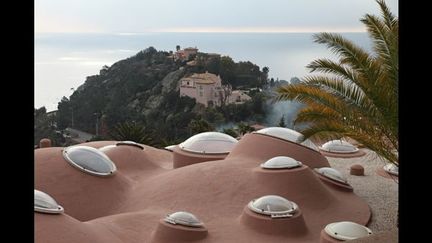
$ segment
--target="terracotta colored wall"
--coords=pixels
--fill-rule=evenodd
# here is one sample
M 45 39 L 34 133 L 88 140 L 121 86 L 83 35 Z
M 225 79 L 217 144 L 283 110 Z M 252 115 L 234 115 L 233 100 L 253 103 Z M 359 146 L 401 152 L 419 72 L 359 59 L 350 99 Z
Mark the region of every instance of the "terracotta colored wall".
M 264 162 L 269 159 L 278 156 L 286 156 L 291 157 L 303 163 L 311 168 L 329 167 L 330 165 L 327 159 L 320 153 L 307 147 L 288 141 L 261 134 L 251 133 L 243 136 L 242 138 L 227 158 L 236 157 L 249 157 L 260 158 Z

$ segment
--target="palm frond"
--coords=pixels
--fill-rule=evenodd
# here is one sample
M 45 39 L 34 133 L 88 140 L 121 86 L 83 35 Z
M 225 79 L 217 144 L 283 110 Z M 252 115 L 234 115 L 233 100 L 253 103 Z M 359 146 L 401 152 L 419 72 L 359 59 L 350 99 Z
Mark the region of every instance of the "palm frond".
M 397 26 L 398 24 L 397 18 L 392 14 L 390 10 L 386 4 L 384 0 L 377 0 L 376 2 L 379 4 L 381 12 L 381 14 L 383 17 L 383 19 L 387 27 L 387 28 L 391 29 Z
M 389 161 L 398 164 L 398 157 L 394 151 L 398 151 L 398 38 L 398 20 L 391 13 L 383 1 L 378 0 L 382 13 L 382 18 L 367 14 L 361 21 L 365 24 L 374 44 L 373 53 L 369 53 L 338 34 L 322 33 L 314 35 L 315 42 L 324 44 L 339 57 L 339 61 L 334 61 L 323 58 L 315 60 L 307 66 L 311 71 L 320 73 L 320 75 L 310 75 L 303 78 L 302 83 L 283 86 L 278 88 L 276 100 L 293 100 L 308 105 L 299 111 L 295 120 L 295 124 L 302 123 L 310 124 L 302 132 L 306 138 L 311 137 L 327 138 L 334 137 L 350 137 L 361 143 Z
M 117 124 L 114 128 L 109 134 L 112 139 L 119 141 L 132 141 L 143 144 L 150 145 L 150 146 L 155 145 L 155 144 L 152 133 L 147 131 L 143 125 L 132 122 L 124 122 L 126 123 Z

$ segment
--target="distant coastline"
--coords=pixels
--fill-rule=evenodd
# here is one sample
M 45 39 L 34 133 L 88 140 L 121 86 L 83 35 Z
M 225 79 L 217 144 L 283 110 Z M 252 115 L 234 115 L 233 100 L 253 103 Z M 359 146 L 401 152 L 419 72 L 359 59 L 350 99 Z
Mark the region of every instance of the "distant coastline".
M 311 33 L 188 33 L 148 32 L 146 33 L 35 33 L 35 107 L 45 106 L 49 112 L 55 109 L 62 96 L 68 96 L 72 93 L 70 88 L 76 88 L 83 83 L 86 77 L 97 74 L 103 65 L 111 65 L 120 60 L 128 57 L 149 46 L 153 46 L 160 50 L 172 50 L 176 45 L 187 46 L 198 46 L 205 52 L 228 55 L 236 61 L 250 61 L 260 66 L 266 66 L 270 68 L 269 77 L 288 80 L 292 77 L 302 77 L 308 73 L 305 66 L 316 57 L 331 57 L 331 53 L 323 46 L 313 43 Z M 370 46 L 368 38 L 366 33 L 344 33 L 344 35 L 353 40 L 361 46 L 366 47 Z

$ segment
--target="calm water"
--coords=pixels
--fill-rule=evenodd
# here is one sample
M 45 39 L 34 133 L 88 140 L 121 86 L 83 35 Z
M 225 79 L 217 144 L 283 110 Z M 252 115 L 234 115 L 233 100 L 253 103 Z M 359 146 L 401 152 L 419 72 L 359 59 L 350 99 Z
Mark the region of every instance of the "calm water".
M 320 57 L 335 58 L 325 46 L 314 43 L 310 33 L 205 33 L 149 33 L 132 35 L 128 34 L 36 34 L 35 39 L 35 107 L 45 106 L 48 111 L 55 109 L 62 96 L 68 97 L 72 93 L 71 88 L 76 88 L 82 84 L 87 76 L 98 74 L 103 65 L 109 65 L 135 54 L 142 49 L 152 46 L 159 50 L 175 50 L 176 45 L 183 47 L 198 47 L 200 52 L 218 53 L 232 57 L 236 61 L 250 61 L 262 67 L 267 65 L 270 69 L 269 77 L 288 80 L 293 76 L 301 77 L 309 73 L 305 66 L 311 61 Z M 371 44 L 366 33 L 343 33 L 344 36 L 370 51 Z

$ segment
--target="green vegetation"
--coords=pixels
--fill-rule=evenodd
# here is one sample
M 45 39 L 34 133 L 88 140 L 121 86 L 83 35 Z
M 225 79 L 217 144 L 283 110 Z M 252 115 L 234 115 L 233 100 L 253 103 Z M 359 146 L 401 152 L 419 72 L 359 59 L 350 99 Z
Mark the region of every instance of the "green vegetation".
M 315 42 L 324 44 L 340 57 L 337 62 L 324 58 L 315 60 L 307 66 L 313 72 L 320 72 L 324 75 L 311 75 L 304 78 L 301 83 L 287 85 L 278 89 L 278 100 L 294 100 L 307 104 L 298 114 L 294 123 L 300 123 L 304 122 L 311 125 L 301 131 L 307 138 L 314 136 L 326 139 L 348 136 L 354 139 L 394 164 L 398 165 L 398 136 L 398 19 L 391 13 L 383 0 L 376 0 L 381 9 L 381 17 L 367 14 L 360 21 L 366 25 L 369 35 L 373 41 L 373 53 L 369 53 L 338 34 L 322 33 L 314 35 Z
M 284 115 L 280 118 L 280 120 L 278 124 L 279 127 L 286 127 L 287 125 L 286 126 Z
M 205 120 L 201 118 L 197 119 L 193 119 L 188 125 L 189 129 L 191 129 L 191 133 L 194 134 L 196 134 L 204 132 L 213 131 L 214 129 L 214 127 Z
M 34 109 L 34 145 L 38 145 L 40 140 L 44 138 L 50 139 L 52 143 L 52 146 L 62 146 L 65 140 L 60 132 L 56 130 L 56 117 L 54 113 L 47 113 L 45 106 L 38 109 Z
M 138 143 L 149 145 L 154 145 L 154 142 L 153 137 L 150 131 L 146 130 L 144 126 L 141 124 L 133 122 L 127 122 L 120 124 L 116 125 L 109 135 L 113 140 L 122 141 L 132 141 Z
M 203 72 L 207 71 L 220 74 L 224 81 L 235 87 L 251 88 L 262 87 L 266 82 L 267 73 L 261 72 L 258 66 L 250 62 L 235 62 L 229 57 L 200 53 L 196 56 L 197 64 L 192 66 L 180 61 L 176 61 L 168 57 L 170 52 L 158 51 L 154 47 L 149 47 L 133 56 L 118 62 L 109 67 L 104 65 L 98 75 L 88 76 L 85 83 L 76 89 L 70 97 L 63 97 L 58 106 L 58 110 L 56 119 L 59 130 L 72 127 L 95 135 L 96 121 L 99 126 L 99 136 L 93 140 L 104 139 L 121 130 L 125 130 L 122 136 L 113 135 L 120 140 L 132 140 L 138 142 L 132 136 L 125 136 L 127 130 L 133 129 L 124 124 L 140 124 L 152 139 L 146 141 L 158 147 L 179 143 L 198 132 L 212 130 L 220 124 L 229 122 L 252 121 L 262 122 L 266 114 L 264 107 L 267 98 L 259 91 L 248 92 L 252 100 L 243 104 L 229 104 L 219 107 L 206 107 L 196 103 L 194 99 L 187 97 L 180 97 L 178 86 L 179 80 L 186 75 L 196 72 Z
M 247 133 L 249 133 L 255 131 L 255 129 L 248 124 L 243 122 L 239 122 L 241 123 L 237 124 L 237 129 L 236 129 L 238 133 L 238 134 L 243 135 Z
M 264 67 L 261 72 L 259 66 L 256 65 L 248 61 L 244 62 L 241 61 L 237 63 L 234 62 L 231 57 L 227 56 L 212 56 L 205 53 L 198 53 L 197 58 L 197 65 L 189 69 L 193 72 L 203 72 L 207 71 L 221 76 L 224 85 L 228 83 L 232 85 L 233 89 L 243 89 L 254 88 L 259 87 L 260 88 L 264 87 L 267 83 L 267 76 L 269 71 L 269 67 Z
M 238 137 L 238 133 L 234 130 L 236 129 L 230 128 L 224 128 L 222 132 L 231 136 L 235 138 Z

